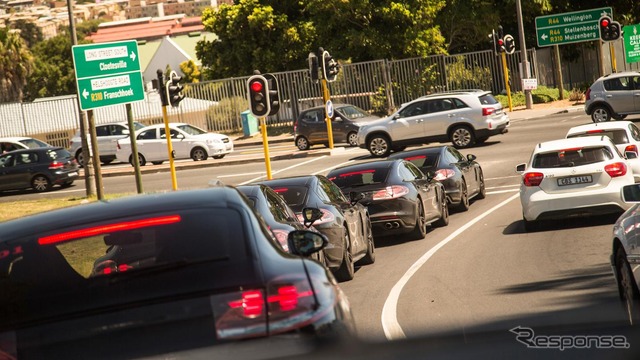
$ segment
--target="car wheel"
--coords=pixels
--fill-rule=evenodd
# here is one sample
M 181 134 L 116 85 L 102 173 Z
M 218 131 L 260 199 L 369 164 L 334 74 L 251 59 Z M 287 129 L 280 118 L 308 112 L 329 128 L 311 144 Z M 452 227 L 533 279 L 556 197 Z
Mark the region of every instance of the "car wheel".
M 479 180 L 479 191 L 477 195 L 476 194 L 476 199 L 485 199 L 486 197 L 486 188 L 484 179 L 483 174 L 483 173 L 480 169 L 479 175 L 480 179 Z
M 448 225 L 449 223 L 449 214 L 447 201 L 445 193 L 443 188 L 441 196 L 441 215 L 439 219 L 434 223 L 434 226 L 439 227 L 443 227 Z
M 611 113 L 607 107 L 603 106 L 597 106 L 593 111 L 591 115 L 592 120 L 594 123 L 601 122 L 606 122 L 611 120 Z
M 468 210 L 469 208 L 469 200 L 466 183 L 464 179 L 462 179 L 460 183 L 460 200 L 459 204 L 454 209 L 458 212 L 464 212 Z
M 624 250 L 620 247 L 616 253 L 616 268 L 618 272 L 619 284 L 618 284 L 621 291 L 622 300 L 624 304 L 630 324 L 635 325 L 640 322 L 640 295 L 636 286 L 632 271 L 626 257 Z
M 450 135 L 450 140 L 456 148 L 467 148 L 475 144 L 475 136 L 472 130 L 468 126 L 462 125 L 458 125 L 451 130 Z
M 334 275 L 336 279 L 340 282 L 349 281 L 353 279 L 355 271 L 354 267 L 353 258 L 349 248 L 350 241 L 348 231 L 345 227 L 344 231 L 345 233 L 344 237 L 343 256 L 342 263 L 339 268 L 335 271 Z
M 358 140 L 357 133 L 355 132 L 350 132 L 347 136 L 347 141 L 349 145 L 353 147 L 358 146 L 358 143 L 357 138 Z
M 84 156 L 82 150 L 83 149 L 79 149 L 76 153 L 75 158 L 80 167 L 83 167 L 84 165 Z
M 140 166 L 145 166 L 146 164 L 146 159 L 142 154 L 138 153 L 138 161 Z M 133 166 L 134 166 L 133 157 L 133 155 L 130 155 L 129 159 L 129 163 Z
M 226 154 L 221 154 L 223 155 L 215 155 L 211 157 L 214 159 L 220 159 L 224 158 Z
M 206 151 L 202 148 L 201 147 L 197 147 L 191 150 L 191 158 L 195 161 L 202 161 L 207 159 L 208 155 Z
M 48 191 L 51 189 L 51 183 L 47 177 L 43 175 L 37 175 L 32 179 L 31 184 L 32 188 L 37 192 L 41 192 Z
M 163 164 L 164 161 L 152 161 L 152 164 L 155 165 L 159 165 Z
M 303 136 L 298 136 L 300 137 L 296 138 L 295 143 L 299 150 L 308 150 L 310 147 L 310 145 L 307 139 Z
M 391 148 L 389 140 L 387 136 L 383 135 L 374 135 L 369 139 L 367 144 L 367 148 L 374 157 L 383 157 L 387 156 L 390 152 Z
M 418 197 L 418 209 L 416 219 L 416 223 L 415 227 L 409 235 L 410 240 L 419 240 L 423 239 L 426 235 L 426 221 L 423 204 L 422 205 L 422 200 Z
M 371 226 L 370 218 L 367 217 L 365 229 L 367 232 L 367 251 L 364 257 L 357 262 L 356 265 L 369 265 L 374 263 L 376 255 L 375 254 L 375 245 L 372 233 Z

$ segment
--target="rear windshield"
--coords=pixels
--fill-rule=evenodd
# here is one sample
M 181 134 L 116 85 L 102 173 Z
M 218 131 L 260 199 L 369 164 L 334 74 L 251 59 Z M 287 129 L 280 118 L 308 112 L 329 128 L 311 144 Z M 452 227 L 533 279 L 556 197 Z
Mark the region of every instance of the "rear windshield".
M 616 144 L 625 144 L 629 142 L 627 134 L 625 130 L 617 129 L 610 129 L 606 130 L 598 130 L 590 131 L 568 135 L 567 138 L 583 137 L 588 136 L 607 136 Z
M 153 280 L 152 276 L 169 276 L 171 269 L 205 263 L 221 270 L 247 258 L 241 214 L 233 209 L 209 208 L 151 215 L 86 225 L 80 228 L 65 229 L 54 233 L 38 233 L 16 240 L 0 242 L 0 328 L 12 319 L 16 321 L 49 313 L 64 313 L 79 310 L 73 307 L 93 307 L 97 303 L 117 304 L 128 301 L 128 292 L 124 292 L 118 285 L 127 286 L 132 278 L 145 283 Z M 162 291 L 169 291 L 174 286 L 189 287 L 189 278 L 165 280 Z
M 50 146 L 50 145 L 39 140 L 35 139 L 23 139 L 25 140 L 20 140 L 20 144 L 21 143 L 27 147 L 29 148 L 33 148 L 46 147 Z
M 438 164 L 439 155 L 437 152 L 432 154 L 426 154 L 406 157 L 403 159 L 410 162 L 419 168 L 423 169 L 426 168 L 434 167 Z
M 50 150 L 46 152 L 48 156 L 51 160 L 62 159 L 67 159 L 72 158 L 72 156 L 67 150 L 63 149 L 58 149 L 54 150 Z
M 498 101 L 490 94 L 484 94 L 486 95 L 479 96 L 480 103 L 483 105 L 493 105 L 498 103 Z
M 273 190 L 284 198 L 286 203 L 291 207 L 299 206 L 304 204 L 308 190 L 306 187 L 298 186 L 283 186 L 281 187 L 274 187 Z
M 536 154 L 533 161 L 533 168 L 545 168 L 570 167 L 595 163 L 613 159 L 614 156 L 611 150 L 607 147 L 592 147 L 588 148 L 574 148 Z
M 333 181 L 340 189 L 356 187 L 366 185 L 384 183 L 388 176 L 390 167 L 386 167 L 384 168 L 375 168 L 353 171 L 335 172 L 330 175 L 329 180 Z

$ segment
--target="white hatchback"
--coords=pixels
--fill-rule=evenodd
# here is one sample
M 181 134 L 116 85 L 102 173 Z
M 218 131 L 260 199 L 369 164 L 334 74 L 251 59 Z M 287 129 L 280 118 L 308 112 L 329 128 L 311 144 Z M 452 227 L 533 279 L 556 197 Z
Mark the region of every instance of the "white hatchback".
M 196 161 L 206 160 L 209 156 L 219 160 L 233 151 L 233 142 L 227 135 L 207 132 L 190 124 L 182 123 L 169 123 L 172 147 L 174 152 L 174 159 L 186 159 L 190 158 Z M 168 150 L 164 124 L 157 124 L 142 128 L 136 132 L 136 142 L 138 150 L 139 163 L 142 167 L 149 161 L 156 165 L 168 160 Z M 117 141 L 116 156 L 119 161 L 132 163 L 132 152 L 129 138 L 124 138 Z
M 625 155 L 628 164 L 633 172 L 634 176 L 636 182 L 640 182 L 640 160 L 639 156 L 640 142 L 640 130 L 633 122 L 627 121 L 613 121 L 611 122 L 606 122 L 590 123 L 570 128 L 566 136 L 568 138 L 591 136 L 599 136 L 606 135 L 612 140 L 620 152 Z
M 520 198 L 522 206 L 525 229 L 528 231 L 538 229 L 540 220 L 574 217 L 622 212 L 632 206 L 621 199 L 621 186 L 634 183 L 633 173 L 628 169 L 626 160 L 607 135 L 597 137 L 582 137 L 550 141 L 536 145 L 528 164 L 519 164 L 515 170 L 523 176 L 520 188 Z

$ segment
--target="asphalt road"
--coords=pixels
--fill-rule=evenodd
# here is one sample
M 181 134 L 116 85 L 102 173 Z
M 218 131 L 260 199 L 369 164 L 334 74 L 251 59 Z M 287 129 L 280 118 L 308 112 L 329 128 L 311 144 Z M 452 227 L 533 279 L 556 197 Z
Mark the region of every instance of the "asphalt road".
M 516 165 L 527 161 L 536 143 L 564 137 L 570 126 L 590 122 L 589 118 L 581 113 L 569 113 L 512 123 L 509 134 L 492 138 L 481 146 L 461 151 L 475 154 L 483 168 L 488 192 L 487 198 L 473 202 L 468 212 L 452 214 L 449 226 L 430 230 L 425 239 L 416 241 L 391 240 L 377 241 L 377 259 L 375 265 L 359 268 L 353 281 L 341 284 L 351 302 L 360 335 L 365 340 L 395 339 L 445 331 L 463 334 L 468 331 L 491 329 L 505 332 L 516 326 L 542 327 L 624 320 L 608 261 L 612 228 L 615 217 L 557 222 L 538 232 L 526 233 L 523 228 L 518 189 L 520 178 L 515 172 Z M 264 179 L 265 163 L 244 164 L 183 170 L 177 172 L 178 188 L 183 189 L 206 187 L 210 180 L 218 179 L 228 184 L 237 185 Z M 339 165 L 370 159 L 365 149 L 347 148 L 332 155 L 272 161 L 273 177 L 323 173 Z M 84 195 L 83 181 L 70 188 L 41 195 L 28 193 L 6 194 L 0 197 L 0 203 L 26 198 Z M 143 185 L 146 192 L 166 190 L 172 188 L 169 172 L 143 174 Z M 135 192 L 134 176 L 104 177 L 105 193 Z M 292 144 L 279 144 L 277 152 L 295 151 Z

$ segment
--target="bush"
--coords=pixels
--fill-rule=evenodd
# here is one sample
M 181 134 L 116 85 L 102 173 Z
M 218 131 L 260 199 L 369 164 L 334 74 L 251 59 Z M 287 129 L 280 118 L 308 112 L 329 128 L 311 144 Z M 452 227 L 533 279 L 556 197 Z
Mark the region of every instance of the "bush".
M 545 87 L 546 86 L 539 86 L 538 88 L 532 91 L 532 99 L 534 104 L 545 103 L 556 101 L 559 99 L 559 93 L 558 89 Z M 523 92 L 512 93 L 512 107 L 522 106 L 526 106 L 526 100 Z M 495 97 L 506 109 L 508 106 L 508 97 L 505 95 L 495 95 Z M 565 90 L 564 93 L 564 98 L 569 99 L 571 94 L 569 91 Z

